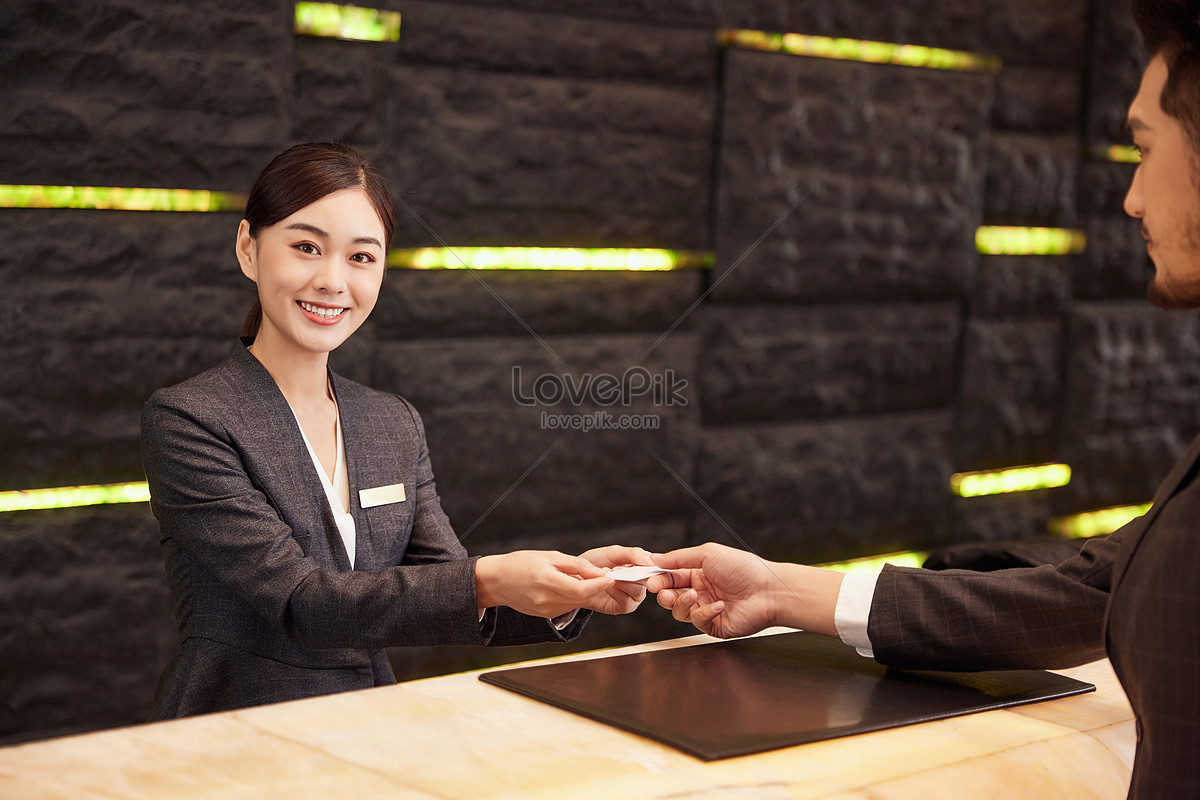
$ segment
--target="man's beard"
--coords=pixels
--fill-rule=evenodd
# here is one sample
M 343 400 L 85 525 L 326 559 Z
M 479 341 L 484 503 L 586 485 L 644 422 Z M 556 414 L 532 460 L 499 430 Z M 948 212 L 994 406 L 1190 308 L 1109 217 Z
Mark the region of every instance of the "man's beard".
M 1176 263 L 1173 271 L 1164 266 L 1155 265 L 1156 272 L 1147 289 L 1148 299 L 1157 307 L 1168 310 L 1187 310 L 1200 308 L 1200 263 L 1186 265 L 1189 269 L 1183 274 L 1180 268 L 1184 265 Z M 1192 256 L 1200 261 L 1200 221 L 1194 221 L 1185 228 L 1188 232 L 1185 243 L 1187 256 Z M 1144 219 L 1139 226 L 1143 238 L 1151 241 Z M 1187 274 L 1186 279 L 1180 280 L 1172 275 Z M 1176 255 L 1176 260 L 1184 257 Z
M 1173 281 L 1165 272 L 1161 275 L 1157 275 L 1149 284 L 1147 292 L 1148 299 L 1158 308 L 1169 310 L 1187 310 L 1200 308 L 1200 280 L 1195 279 L 1184 282 Z

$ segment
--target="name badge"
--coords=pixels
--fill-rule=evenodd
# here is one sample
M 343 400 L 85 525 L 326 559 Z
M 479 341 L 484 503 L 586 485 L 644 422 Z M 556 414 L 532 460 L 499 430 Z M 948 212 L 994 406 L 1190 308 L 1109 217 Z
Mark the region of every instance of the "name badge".
M 404 502 L 406 498 L 404 483 L 395 484 L 359 490 L 360 506 L 365 509 L 388 504 Z

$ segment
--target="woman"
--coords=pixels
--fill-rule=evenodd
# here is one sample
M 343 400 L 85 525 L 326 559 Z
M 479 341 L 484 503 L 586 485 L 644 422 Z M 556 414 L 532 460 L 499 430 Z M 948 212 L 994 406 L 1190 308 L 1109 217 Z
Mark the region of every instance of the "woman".
M 152 718 L 172 718 L 394 683 L 385 646 L 444 644 L 508 644 L 568 640 L 578 636 L 589 612 L 628 613 L 644 598 L 645 588 L 608 579 L 604 568 L 625 563 L 651 564 L 645 551 L 614 546 L 577 557 L 539 550 L 468 559 L 439 503 L 420 417 L 407 401 L 346 380 L 328 370 L 328 356 L 366 320 L 378 297 L 395 220 L 389 194 L 379 174 L 355 151 L 332 144 L 304 144 L 280 154 L 268 165 L 253 187 L 237 234 L 236 253 L 243 273 L 257 285 L 258 297 L 240 344 L 223 364 L 183 383 L 152 395 L 142 420 L 143 457 L 180 631 L 180 649 L 160 679 Z

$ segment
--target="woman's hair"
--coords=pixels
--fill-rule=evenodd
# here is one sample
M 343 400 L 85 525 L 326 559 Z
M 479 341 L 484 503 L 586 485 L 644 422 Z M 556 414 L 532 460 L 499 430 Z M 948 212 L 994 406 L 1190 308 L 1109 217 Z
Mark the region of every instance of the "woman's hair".
M 278 155 L 264 168 L 249 193 L 244 215 L 251 237 L 257 238 L 260 232 L 326 196 L 343 189 L 360 188 L 365 191 L 384 228 L 385 235 L 384 248 L 390 247 L 395 225 L 394 209 L 385 181 L 372 164 L 352 148 L 337 143 L 305 143 L 294 146 Z M 261 303 L 256 299 L 242 326 L 242 336 L 256 337 L 262 318 Z
M 1200 156 L 1200 0 L 1134 0 L 1133 13 L 1147 52 L 1151 57 L 1163 55 L 1168 71 L 1168 76 L 1159 101 L 1163 111 L 1179 120 L 1190 138 L 1194 155 Z

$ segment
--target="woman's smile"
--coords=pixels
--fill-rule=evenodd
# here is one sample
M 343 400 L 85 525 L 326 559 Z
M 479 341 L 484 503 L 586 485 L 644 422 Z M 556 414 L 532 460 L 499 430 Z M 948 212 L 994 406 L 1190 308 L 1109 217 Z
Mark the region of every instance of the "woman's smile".
M 341 306 L 331 306 L 303 301 L 295 301 L 309 320 L 320 325 L 333 325 L 340 321 L 349 309 Z

